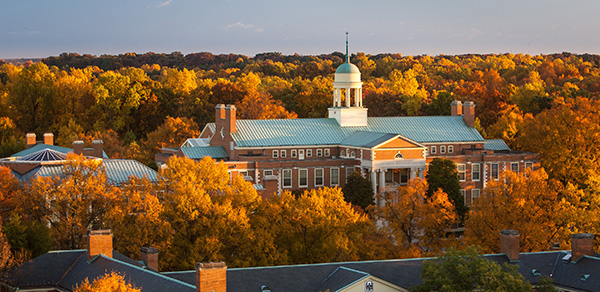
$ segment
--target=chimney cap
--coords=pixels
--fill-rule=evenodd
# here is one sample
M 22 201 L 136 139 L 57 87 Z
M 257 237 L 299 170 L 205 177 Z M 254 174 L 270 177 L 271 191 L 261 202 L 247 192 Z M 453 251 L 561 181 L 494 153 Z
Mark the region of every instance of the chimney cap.
M 88 235 L 113 235 L 113 234 L 111 229 L 103 229 L 99 230 L 88 230 Z
M 206 262 L 204 263 L 197 263 L 196 265 L 196 269 L 198 270 L 217 269 L 222 269 L 227 268 L 225 262 Z
M 453 100 L 451 103 L 451 105 L 460 105 L 463 103 L 461 101 L 457 100 Z
M 92 144 L 103 144 L 103 140 L 99 139 L 94 139 L 96 140 L 93 140 Z
M 572 234 L 571 237 L 573 239 L 581 239 L 590 238 L 594 238 L 594 234 L 588 233 L 578 233 L 576 234 Z
M 465 104 L 463 105 L 468 107 L 473 106 L 474 108 L 475 104 L 475 103 L 471 101 L 467 101 L 464 103 Z
M 47 132 L 49 133 L 44 133 L 43 135 L 44 137 L 49 136 L 54 136 L 53 133 Z
M 520 235 L 520 232 L 518 230 L 504 229 L 502 230 L 501 230 L 500 234 L 505 235 L 513 236 L 518 235 Z
M 156 248 L 152 247 L 142 247 L 140 250 L 140 252 L 148 254 L 158 254 L 159 252 Z
M 71 143 L 75 145 L 76 144 L 84 144 L 84 141 L 82 140 L 76 140 Z
M 232 104 L 228 105 L 224 108 L 232 110 L 236 110 L 236 109 L 235 105 L 230 105 Z
M 28 134 L 27 132 L 26 137 L 36 137 L 36 134 L 31 132 L 29 133 Z
M 225 105 L 223 104 L 218 104 L 214 107 L 217 109 L 221 109 L 225 107 Z

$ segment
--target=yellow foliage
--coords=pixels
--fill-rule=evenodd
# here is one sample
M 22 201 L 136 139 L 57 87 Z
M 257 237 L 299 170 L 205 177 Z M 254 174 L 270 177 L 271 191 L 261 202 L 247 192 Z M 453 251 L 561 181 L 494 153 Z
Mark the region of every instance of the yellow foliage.
M 76 288 L 75 292 L 140 292 L 141 290 L 126 282 L 124 276 L 120 275 L 114 271 L 109 274 L 106 274 L 100 277 L 95 280 L 91 284 L 87 278 L 82 284 Z

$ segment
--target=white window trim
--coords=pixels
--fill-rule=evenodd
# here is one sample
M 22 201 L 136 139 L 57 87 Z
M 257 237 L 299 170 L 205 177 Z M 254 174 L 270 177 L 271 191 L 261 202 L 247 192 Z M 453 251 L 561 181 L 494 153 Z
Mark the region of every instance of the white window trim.
M 314 179 L 315 179 L 314 183 L 315 187 L 322 186 L 324 185 L 324 169 L 322 168 L 315 168 L 314 173 Z M 319 171 L 319 169 L 321 173 L 320 178 L 321 178 L 321 182 L 319 185 L 317 182 L 317 171 Z
M 518 174 L 520 170 L 519 167 L 519 163 L 517 162 L 511 162 L 510 169 L 511 171 L 516 173 Z M 516 171 L 513 170 L 513 165 L 516 165 Z
M 453 153 L 454 151 L 453 152 L 454 148 L 453 145 L 449 145 L 448 148 L 448 153 Z
M 328 148 L 324 149 L 324 155 L 325 157 L 329 157 L 330 155 L 330 150 L 331 149 Z
M 306 157 L 312 157 L 312 149 L 306 149 Z
M 445 154 L 446 152 L 446 146 L 440 146 L 440 154 Z
M 321 149 L 316 149 L 316 156 L 318 157 L 322 157 L 322 154 L 323 150 Z
M 308 169 L 299 169 L 298 172 L 298 187 L 300 188 L 304 188 L 308 187 Z M 306 173 L 306 184 L 304 185 L 301 184 L 301 177 L 302 177 L 301 173 L 304 172 Z
M 300 149 L 299 151 L 298 149 L 298 159 L 301 160 L 305 159 L 304 153 L 304 149 Z
M 283 169 L 282 172 L 282 188 L 292 188 L 293 184 L 293 174 L 291 169 Z M 290 180 L 290 185 L 288 186 L 285 185 L 285 181 L 286 173 L 289 173 Z
M 272 153 L 272 158 L 279 158 L 279 151 L 277 150 L 273 150 Z
M 490 163 L 490 179 L 497 180 L 499 179 L 499 171 L 500 173 L 499 164 L 497 163 Z M 493 170 L 493 165 L 496 165 L 497 173 L 496 172 L 496 177 L 494 177 Z
M 291 156 L 292 158 L 296 158 L 297 156 L 297 150 L 293 149 L 292 151 L 291 149 Z
M 273 175 L 273 170 L 263 170 L 263 178 L 264 176 Z
M 286 158 L 287 156 L 287 151 L 285 150 L 281 150 L 280 153 L 280 157 L 282 158 Z
M 481 164 L 477 163 L 475 163 L 471 165 L 472 173 L 471 177 L 472 181 L 480 181 L 481 179 Z M 474 179 L 474 173 L 477 173 L 474 171 L 475 167 L 476 164 L 479 168 L 478 172 L 478 178 L 476 179 Z
M 431 146 L 431 152 L 430 150 L 431 154 L 436 154 L 437 153 L 437 149 L 436 146 Z
M 459 175 L 459 181 L 461 182 L 465 182 L 466 180 L 466 165 L 464 164 L 457 164 L 457 171 Z M 465 176 L 462 178 L 460 178 L 461 174 L 461 173 Z M 462 173 L 460 169 L 462 165 L 463 171 L 462 169 Z
M 480 189 L 472 189 L 471 192 L 471 205 L 473 205 L 475 196 L 474 195 L 475 192 L 477 192 L 477 198 L 480 199 L 481 193 Z
M 463 196 L 464 204 L 467 205 L 466 191 L 465 189 L 461 189 L 459 190 L 461 195 Z
M 336 167 L 332 167 L 331 169 L 330 167 L 330 186 L 339 186 L 340 178 L 340 169 Z M 332 179 L 333 177 L 333 175 L 332 174 L 335 169 L 337 172 L 337 183 L 334 184 Z

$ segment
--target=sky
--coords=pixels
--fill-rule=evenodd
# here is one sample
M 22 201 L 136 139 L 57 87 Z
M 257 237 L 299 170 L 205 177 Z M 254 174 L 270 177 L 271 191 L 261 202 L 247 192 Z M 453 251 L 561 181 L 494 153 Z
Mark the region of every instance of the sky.
M 562 52 L 600 54 L 600 0 L 422 0 L 418 1 L 384 0 L 158 0 L 0 0 L 0 59 L 45 57 L 58 55 L 64 52 L 93 55 L 134 53 L 209 52 L 216 54 L 235 53 L 252 57 L 258 53 L 277 52 L 285 54 L 316 55 L 345 51 L 345 33 L 349 31 L 350 53 L 362 52 L 373 55 L 381 53 L 399 53 L 403 55 L 443 55 L 500 53 L 549 54 Z

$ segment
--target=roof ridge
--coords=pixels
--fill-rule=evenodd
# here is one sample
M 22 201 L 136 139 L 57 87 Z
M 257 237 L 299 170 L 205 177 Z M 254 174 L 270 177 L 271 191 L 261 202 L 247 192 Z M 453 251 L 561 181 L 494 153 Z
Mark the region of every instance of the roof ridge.
M 60 284 L 64 279 L 70 272 L 79 261 L 84 254 L 86 254 L 86 252 L 82 252 L 79 256 L 65 272 L 62 276 L 58 281 L 56 284 L 56 286 L 60 286 Z
M 99 257 L 115 262 L 146 272 L 157 276 L 166 280 L 167 280 L 186 286 L 186 287 L 196 289 L 196 286 L 164 275 L 158 272 L 157 272 L 140 267 L 129 263 L 100 254 Z

